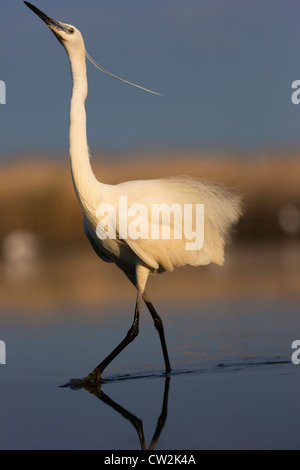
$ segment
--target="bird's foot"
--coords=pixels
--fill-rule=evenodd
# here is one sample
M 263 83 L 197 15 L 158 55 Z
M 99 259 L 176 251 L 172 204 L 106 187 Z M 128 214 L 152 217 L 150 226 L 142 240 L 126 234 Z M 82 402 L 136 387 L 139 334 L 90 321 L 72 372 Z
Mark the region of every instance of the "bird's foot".
M 97 366 L 90 374 L 83 379 L 82 380 L 83 383 L 86 384 L 93 384 L 91 383 L 98 384 L 104 382 L 104 380 L 101 376 L 101 373 L 99 368 Z
M 93 371 L 84 378 L 82 379 L 73 379 L 71 380 L 67 383 L 61 386 L 63 388 L 69 387 L 73 389 L 88 388 L 99 385 L 105 380 L 101 377 L 100 369 L 96 367 Z

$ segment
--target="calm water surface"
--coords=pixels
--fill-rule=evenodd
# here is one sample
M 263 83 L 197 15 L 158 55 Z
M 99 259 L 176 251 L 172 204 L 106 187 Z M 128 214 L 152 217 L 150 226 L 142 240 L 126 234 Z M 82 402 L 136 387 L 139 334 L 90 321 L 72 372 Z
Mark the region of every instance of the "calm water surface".
M 98 390 L 76 390 L 58 387 L 74 377 L 83 377 L 123 339 L 130 325 L 132 315 L 128 308 L 116 308 L 104 319 L 63 312 L 61 317 L 54 315 L 55 321 L 25 322 L 12 314 L 2 316 L 0 323 L 0 339 L 5 340 L 7 351 L 7 365 L 0 365 L 0 449 L 139 449 L 143 446 L 159 449 L 245 449 L 300 448 L 299 430 L 300 408 L 299 396 L 300 382 L 300 367 L 291 363 L 291 344 L 294 339 L 300 339 L 300 316 L 298 303 L 245 302 L 193 305 L 159 306 L 164 319 L 168 348 L 173 369 L 167 378 L 163 373 L 163 363 L 158 336 L 145 309 L 141 316 L 140 336 L 106 369 L 104 376 L 107 380 Z

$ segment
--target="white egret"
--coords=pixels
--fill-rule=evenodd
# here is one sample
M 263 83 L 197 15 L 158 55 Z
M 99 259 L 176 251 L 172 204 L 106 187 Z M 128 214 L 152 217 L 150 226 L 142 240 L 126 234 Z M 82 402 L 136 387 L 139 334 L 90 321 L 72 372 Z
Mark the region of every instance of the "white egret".
M 199 266 L 211 263 L 222 265 L 224 261 L 224 248 L 231 226 L 237 222 L 241 214 L 241 202 L 238 194 L 220 183 L 216 183 L 185 177 L 178 177 L 125 182 L 115 185 L 110 185 L 99 182 L 94 175 L 91 167 L 87 140 L 85 102 L 87 94 L 86 56 L 102 70 L 120 80 L 124 80 L 109 73 L 96 64 L 86 52 L 84 41 L 79 30 L 74 26 L 54 20 L 29 3 L 23 2 L 43 20 L 66 50 L 70 61 L 73 84 L 70 113 L 70 150 L 71 170 L 75 191 L 83 212 L 84 231 L 96 253 L 103 261 L 115 263 L 125 274 L 137 289 L 137 295 L 133 323 L 123 341 L 84 379 L 82 383 L 102 381 L 101 375 L 106 366 L 138 335 L 140 305 L 142 298 L 146 304 L 159 334 L 164 358 L 166 372 L 171 371 L 162 322 L 145 291 L 146 282 L 150 273 L 154 274 L 172 270 L 176 267 L 187 265 Z M 113 221 L 106 217 L 106 223 L 115 229 L 116 237 L 100 237 L 97 229 L 100 219 L 98 208 L 105 203 L 114 209 L 116 215 L 121 216 L 120 197 L 125 198 L 129 205 L 138 204 L 147 210 L 140 215 L 140 223 L 144 222 L 144 226 L 148 227 L 148 218 L 154 205 L 161 205 L 162 212 L 177 205 L 174 214 L 174 219 L 170 225 L 170 237 L 164 237 L 159 231 L 159 237 L 134 236 L 126 238 L 120 236 L 120 217 Z M 194 216 L 196 205 L 204 205 L 204 244 L 193 249 L 187 249 L 186 244 L 188 236 L 194 226 L 191 221 L 181 237 L 176 236 L 175 223 L 176 210 L 190 204 Z M 162 230 L 164 212 L 155 223 Z

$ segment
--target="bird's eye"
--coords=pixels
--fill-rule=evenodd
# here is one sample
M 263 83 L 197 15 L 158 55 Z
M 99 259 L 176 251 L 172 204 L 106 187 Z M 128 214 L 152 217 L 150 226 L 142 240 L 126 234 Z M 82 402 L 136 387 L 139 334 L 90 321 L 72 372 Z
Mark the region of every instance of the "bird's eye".
M 74 28 L 69 28 L 68 31 L 69 34 L 74 34 L 75 31 Z

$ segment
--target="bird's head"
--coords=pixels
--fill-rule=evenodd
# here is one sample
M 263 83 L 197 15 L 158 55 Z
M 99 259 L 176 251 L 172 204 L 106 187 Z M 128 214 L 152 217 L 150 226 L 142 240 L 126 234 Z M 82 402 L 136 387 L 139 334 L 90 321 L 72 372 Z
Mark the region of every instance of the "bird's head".
M 36 7 L 30 3 L 26 1 L 23 2 L 36 14 L 42 19 L 51 30 L 59 41 L 65 48 L 69 56 L 70 60 L 76 55 L 81 55 L 84 57 L 86 56 L 96 67 L 106 74 L 128 84 L 153 94 L 160 95 L 160 93 L 155 92 L 141 86 L 128 81 L 109 72 L 96 63 L 90 56 L 86 51 L 83 38 L 79 30 L 75 27 L 69 24 L 63 23 L 53 19 L 44 13 Z
M 72 25 L 57 21 L 53 19 L 44 13 L 36 7 L 30 3 L 26 1 L 23 2 L 36 14 L 40 17 L 51 30 L 59 41 L 64 47 L 68 53 L 81 51 L 85 54 L 85 49 L 84 42 L 82 36 L 80 32 L 77 28 Z

